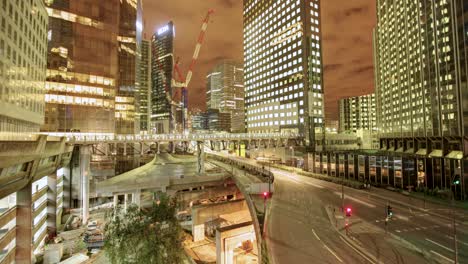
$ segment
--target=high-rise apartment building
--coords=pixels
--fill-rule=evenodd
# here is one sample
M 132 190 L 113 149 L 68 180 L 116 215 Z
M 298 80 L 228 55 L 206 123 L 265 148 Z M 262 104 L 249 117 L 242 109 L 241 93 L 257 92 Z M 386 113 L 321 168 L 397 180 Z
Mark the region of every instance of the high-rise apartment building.
M 173 66 L 173 43 L 175 34 L 173 22 L 169 22 L 169 23 L 159 28 L 154 34 L 152 38 L 151 49 L 151 86 L 151 129 L 156 133 L 170 133 L 173 129 L 171 120 L 174 120 L 171 102 L 167 99 L 172 99 L 172 90 L 171 85 Z
M 44 89 L 47 59 L 47 32 L 48 19 L 43 0 L 23 1 L 5 0 L 0 3 L 2 13 L 0 19 L 0 132 L 38 132 L 40 127 L 44 122 Z
M 323 131 L 324 120 L 323 105 L 323 86 L 322 69 L 320 0 L 268 1 L 244 0 L 243 4 L 244 34 L 244 67 L 247 132 L 295 132 L 303 134 L 307 145 L 315 147 L 315 134 Z
M 138 79 L 139 101 L 139 110 L 140 130 L 148 132 L 150 130 L 151 102 L 151 42 L 147 40 L 141 40 L 140 57 L 140 63 L 138 64 L 139 70 L 137 71 L 138 75 L 137 81 Z
M 244 132 L 245 126 L 245 116 L 244 111 L 245 107 L 244 100 L 244 74 L 243 67 L 241 64 L 231 61 L 223 61 L 215 66 L 211 72 L 207 76 L 207 109 L 216 109 L 223 113 L 231 113 L 231 125 L 230 132 Z
M 378 24 L 374 32 L 374 45 L 377 107 L 379 132 L 381 149 L 394 153 L 402 152 L 413 155 L 408 164 L 403 164 L 403 168 L 412 166 L 417 168 L 403 173 L 401 180 L 404 185 L 416 185 L 431 188 L 450 188 L 454 179 L 460 180 L 455 192 L 465 198 L 468 187 L 468 161 L 463 158 L 467 156 L 468 105 L 467 66 L 466 40 L 468 17 L 466 1 L 453 1 L 443 0 L 439 1 L 423 0 L 402 1 L 378 0 L 377 5 Z
M 353 97 L 343 98 L 339 100 L 339 132 L 356 132 L 359 130 L 363 130 L 375 132 L 377 130 L 376 123 L 376 114 L 375 93 L 365 95 Z

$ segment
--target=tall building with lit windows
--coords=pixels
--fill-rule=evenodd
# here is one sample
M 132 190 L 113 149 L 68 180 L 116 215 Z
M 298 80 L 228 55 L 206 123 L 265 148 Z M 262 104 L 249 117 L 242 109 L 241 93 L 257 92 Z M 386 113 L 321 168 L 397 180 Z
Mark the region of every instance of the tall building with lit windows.
M 173 56 L 175 31 L 173 23 L 172 21 L 167 24 L 157 29 L 152 38 L 151 49 L 151 86 L 151 128 L 154 133 L 170 133 L 173 129 L 171 120 L 176 119 L 171 108 L 171 102 L 167 99 L 172 97 L 172 90 L 171 85 L 173 66 Z
M 235 132 L 244 132 L 245 128 L 245 115 L 244 111 L 245 107 L 244 100 L 244 76 L 243 65 L 233 61 L 226 60 L 217 64 L 210 72 L 207 76 L 207 109 L 216 109 L 223 113 L 230 113 L 231 123 L 228 131 Z
M 45 123 L 41 130 L 54 132 L 115 133 L 115 105 L 119 73 L 119 44 L 118 40 L 119 32 L 119 16 L 114 15 L 120 4 L 118 0 L 103 1 L 81 0 L 74 1 L 60 0 L 46 1 L 46 8 L 49 15 L 47 74 L 46 88 L 47 92 L 45 96 L 46 104 Z
M 139 105 L 139 94 L 136 86 L 137 80 L 137 75 L 139 59 L 137 56 L 140 51 L 140 47 L 142 31 L 142 22 L 141 1 L 135 0 L 120 1 L 119 10 L 119 34 L 117 38 L 118 42 L 118 68 L 117 89 L 115 105 L 115 125 L 116 133 L 121 134 L 137 134 L 140 130 L 140 122 L 138 113 Z
M 376 123 L 376 116 L 375 93 L 358 96 L 339 99 L 339 132 L 357 132 L 358 130 L 362 130 L 374 132 L 377 130 Z
M 244 67 L 246 110 L 246 123 L 248 132 L 294 132 L 302 134 L 307 145 L 314 148 L 316 144 L 315 134 L 322 132 L 324 124 L 321 37 L 321 25 L 320 0 L 294 0 L 272 1 L 243 0 L 244 38 Z
M 140 63 L 138 64 L 139 70 L 137 71 L 138 77 L 139 105 L 139 110 L 140 128 L 141 132 L 147 132 L 150 130 L 151 92 L 151 42 L 143 39 L 141 42 L 140 55 Z
M 0 19 L 0 132 L 37 132 L 44 121 L 44 90 L 47 56 L 47 29 L 48 19 L 44 4 L 42 0 L 25 1 L 5 0 L 0 3 L 1 14 Z
M 468 162 L 465 158 L 468 154 L 468 142 L 467 138 L 468 124 L 468 55 L 466 50 L 468 30 L 468 8 L 467 1 L 442 0 L 438 1 L 426 0 L 377 0 L 377 10 L 378 22 L 374 32 L 374 55 L 378 126 L 381 150 L 387 151 L 396 157 L 403 156 L 403 172 L 396 176 L 395 181 L 400 186 L 412 185 L 432 189 L 454 188 L 458 196 L 465 199 L 468 188 Z M 452 188 L 452 183 L 459 179 L 459 184 Z

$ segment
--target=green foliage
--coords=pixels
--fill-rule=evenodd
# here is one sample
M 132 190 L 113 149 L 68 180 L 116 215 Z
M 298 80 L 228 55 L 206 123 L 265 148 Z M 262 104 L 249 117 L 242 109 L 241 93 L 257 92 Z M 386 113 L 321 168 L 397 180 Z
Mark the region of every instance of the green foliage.
M 182 242 L 182 230 L 176 218 L 177 202 L 164 194 L 160 194 L 157 202 L 153 203 L 152 207 L 146 210 L 140 210 L 136 205 L 130 205 L 126 213 L 119 209 L 111 213 L 110 220 L 105 228 L 105 250 L 111 262 L 120 264 L 135 263 L 163 264 L 172 264 L 181 263 L 183 255 Z

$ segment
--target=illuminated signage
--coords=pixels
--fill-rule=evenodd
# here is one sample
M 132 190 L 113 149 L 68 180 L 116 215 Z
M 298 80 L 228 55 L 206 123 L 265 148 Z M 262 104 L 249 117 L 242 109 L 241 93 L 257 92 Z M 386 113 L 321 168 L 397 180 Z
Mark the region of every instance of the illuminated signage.
M 167 25 L 163 27 L 159 29 L 158 28 L 157 34 L 160 35 L 166 33 L 168 30 L 169 32 L 169 25 Z

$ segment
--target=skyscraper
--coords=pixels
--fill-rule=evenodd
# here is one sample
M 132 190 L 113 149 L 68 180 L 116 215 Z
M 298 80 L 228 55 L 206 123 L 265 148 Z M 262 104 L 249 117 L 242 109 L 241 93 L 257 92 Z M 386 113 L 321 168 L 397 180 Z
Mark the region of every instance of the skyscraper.
M 432 188 L 450 188 L 455 179 L 459 179 L 460 183 L 455 192 L 465 198 L 468 187 L 468 163 L 464 158 L 467 154 L 468 106 L 467 67 L 466 38 L 467 32 L 466 28 L 468 13 L 465 1 L 437 1 L 423 0 L 401 1 L 377 0 L 378 23 L 374 33 L 374 45 L 377 107 L 379 132 L 381 149 L 394 153 L 404 152 L 412 155 L 412 163 L 416 162 L 417 173 L 411 173 L 414 169 L 402 178 L 405 185 L 410 184 Z
M 140 127 L 139 115 L 137 114 L 139 101 L 139 94 L 136 88 L 136 73 L 138 69 L 137 63 L 138 61 L 137 56 L 140 47 L 142 26 L 137 28 L 137 24 L 141 26 L 141 17 L 137 18 L 137 9 L 140 8 L 138 15 L 142 16 L 140 1 L 136 0 L 120 1 L 119 34 L 117 38 L 118 42 L 118 62 L 119 70 L 117 82 L 117 89 L 115 106 L 116 122 L 116 133 L 121 134 L 134 134 L 139 133 Z
M 339 99 L 339 132 L 356 132 L 359 130 L 376 131 L 376 116 L 375 93 L 359 96 L 345 98 Z
M 141 40 L 140 57 L 140 62 L 138 66 L 139 70 L 137 71 L 138 75 L 139 97 L 139 108 L 140 130 L 148 132 L 150 130 L 151 102 L 151 43 L 147 40 Z
M 223 113 L 231 113 L 231 123 L 230 132 L 244 132 L 245 127 L 244 122 L 244 116 L 245 118 L 244 110 L 245 106 L 244 101 L 244 79 L 243 77 L 244 73 L 242 65 L 236 62 L 226 60 L 216 65 L 213 69 L 207 76 L 207 109 L 216 109 Z
M 174 114 L 171 108 L 171 104 L 172 94 L 171 85 L 173 66 L 173 44 L 175 33 L 172 21 L 167 24 L 159 28 L 153 35 L 152 39 L 151 78 L 152 82 L 151 97 L 151 129 L 157 133 L 169 133 L 173 130 L 171 123 Z
M 2 12 L 0 34 L 0 132 L 38 132 L 40 127 L 44 122 L 44 90 L 47 56 L 47 29 L 48 19 L 43 0 L 24 1 L 4 0 L 0 5 Z
M 244 0 L 244 58 L 246 105 L 246 123 L 248 132 L 295 132 L 303 134 L 306 142 L 311 147 L 315 146 L 315 134 L 323 130 L 323 92 L 321 38 L 320 0 L 274 1 L 266 1 Z
M 120 7 L 120 0 L 102 1 L 80 0 L 75 1 L 55 0 L 57 1 L 46 1 L 49 17 L 47 73 L 45 123 L 41 130 L 67 132 L 74 131 L 100 133 L 115 133 L 115 104 L 119 74 L 119 43 L 116 36 L 120 36 L 119 25 L 120 17 L 114 14 Z

